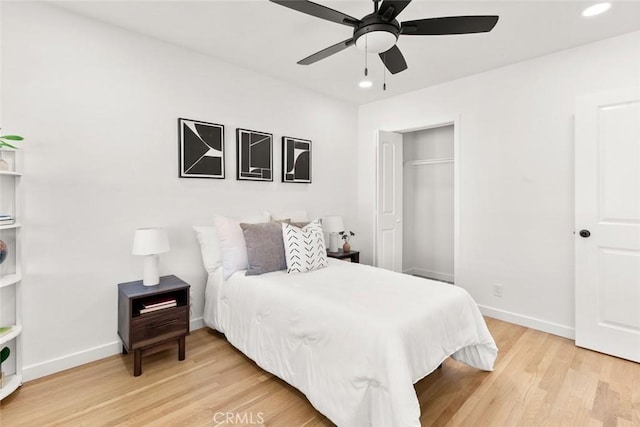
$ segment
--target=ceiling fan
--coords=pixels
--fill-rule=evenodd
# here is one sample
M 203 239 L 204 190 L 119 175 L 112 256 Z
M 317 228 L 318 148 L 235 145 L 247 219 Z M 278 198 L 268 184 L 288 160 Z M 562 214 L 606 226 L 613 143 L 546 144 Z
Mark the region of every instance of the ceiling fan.
M 457 16 L 421 19 L 399 23 L 396 18 L 409 4 L 412 0 L 384 0 L 380 6 L 378 0 L 374 0 L 374 12 L 358 19 L 319 4 L 304 0 L 269 0 L 275 3 L 312 16 L 348 26 L 353 27 L 353 36 L 348 39 L 313 54 L 299 61 L 298 64 L 309 65 L 339 52 L 355 44 L 357 48 L 374 53 L 378 53 L 386 68 L 394 75 L 408 68 L 406 62 L 396 43 L 400 35 L 439 35 L 462 34 L 490 32 L 499 20 L 499 16 Z

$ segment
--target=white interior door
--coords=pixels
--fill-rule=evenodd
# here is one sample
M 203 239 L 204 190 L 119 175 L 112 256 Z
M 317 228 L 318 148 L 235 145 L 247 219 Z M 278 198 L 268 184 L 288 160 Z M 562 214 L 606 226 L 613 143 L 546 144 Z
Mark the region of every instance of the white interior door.
M 398 272 L 402 272 L 402 247 L 403 189 L 402 176 L 403 172 L 402 161 L 402 134 L 378 131 L 377 140 L 377 194 L 376 237 L 375 266 Z
M 576 345 L 634 361 L 640 362 L 640 87 L 579 97 L 576 106 L 575 187 L 575 205 L 576 235 L 575 246 L 576 286 Z

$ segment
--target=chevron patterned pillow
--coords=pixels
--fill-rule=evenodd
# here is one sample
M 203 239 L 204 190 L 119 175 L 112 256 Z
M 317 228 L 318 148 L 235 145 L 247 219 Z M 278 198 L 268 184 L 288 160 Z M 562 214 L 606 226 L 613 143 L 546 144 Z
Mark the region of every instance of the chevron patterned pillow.
M 298 273 L 305 272 L 326 267 L 328 264 L 322 226 L 320 220 L 316 219 L 301 229 L 286 223 L 282 224 L 283 239 L 284 243 L 287 268 L 287 273 Z

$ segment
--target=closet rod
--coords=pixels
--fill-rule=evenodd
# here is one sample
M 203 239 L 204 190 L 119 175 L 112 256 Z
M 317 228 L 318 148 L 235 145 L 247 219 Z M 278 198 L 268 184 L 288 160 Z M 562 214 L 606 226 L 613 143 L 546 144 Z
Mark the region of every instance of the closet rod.
M 439 158 L 437 159 L 432 159 L 418 160 L 406 161 L 402 163 L 406 166 L 410 166 L 427 165 L 432 164 L 449 163 L 453 163 L 455 159 L 451 158 Z

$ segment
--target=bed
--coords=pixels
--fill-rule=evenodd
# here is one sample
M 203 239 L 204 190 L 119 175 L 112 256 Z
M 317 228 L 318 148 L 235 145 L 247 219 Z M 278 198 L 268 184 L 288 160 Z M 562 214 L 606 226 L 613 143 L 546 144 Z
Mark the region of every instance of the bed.
M 221 267 L 209 273 L 206 289 L 204 321 L 208 326 L 224 333 L 229 342 L 265 369 L 303 392 L 315 408 L 339 426 L 355 427 L 364 426 L 419 426 L 420 408 L 413 384 L 435 370 L 446 358 L 450 357 L 482 370 L 492 370 L 498 350 L 474 301 L 466 291 L 459 287 L 367 266 L 330 259 L 328 267 L 306 273 L 288 275 L 286 271 L 277 271 L 255 276 L 247 276 L 240 270 L 224 281 Z

